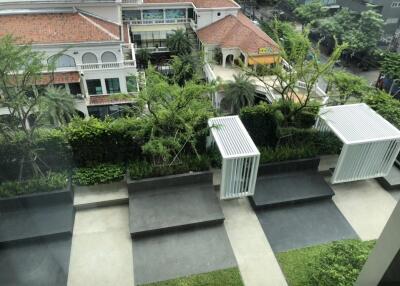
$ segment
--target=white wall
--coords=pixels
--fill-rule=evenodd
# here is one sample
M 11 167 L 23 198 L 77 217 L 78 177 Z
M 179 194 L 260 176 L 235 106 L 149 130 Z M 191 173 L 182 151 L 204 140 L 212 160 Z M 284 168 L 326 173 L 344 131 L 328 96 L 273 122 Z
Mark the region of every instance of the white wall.
M 212 23 L 224 18 L 225 16 L 230 15 L 237 15 L 239 9 L 235 9 L 229 8 L 231 9 L 223 9 L 219 10 L 219 9 L 208 10 L 196 9 L 197 17 L 197 29 L 200 29 L 211 24 Z
M 109 21 L 121 24 L 122 22 L 121 8 L 118 4 L 114 6 L 77 6 L 79 9 L 96 15 Z

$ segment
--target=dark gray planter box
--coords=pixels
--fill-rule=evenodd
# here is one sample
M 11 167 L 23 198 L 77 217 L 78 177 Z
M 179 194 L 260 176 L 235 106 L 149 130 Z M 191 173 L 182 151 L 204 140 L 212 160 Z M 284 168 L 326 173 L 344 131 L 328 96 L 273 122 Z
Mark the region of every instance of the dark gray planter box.
M 290 160 L 286 161 L 278 162 L 263 164 L 259 166 L 258 174 L 259 176 L 264 175 L 272 175 L 282 173 L 292 172 L 303 171 L 307 170 L 318 171 L 318 167 L 320 162 L 320 157 L 314 157 L 312 158 L 301 159 L 295 160 Z
M 47 192 L 27 194 L 9 198 L 0 198 L 0 245 L 6 243 L 21 241 L 26 240 L 31 240 L 55 236 L 66 235 L 71 235 L 73 230 L 74 218 L 73 196 L 71 181 L 70 179 L 66 190 L 58 190 Z

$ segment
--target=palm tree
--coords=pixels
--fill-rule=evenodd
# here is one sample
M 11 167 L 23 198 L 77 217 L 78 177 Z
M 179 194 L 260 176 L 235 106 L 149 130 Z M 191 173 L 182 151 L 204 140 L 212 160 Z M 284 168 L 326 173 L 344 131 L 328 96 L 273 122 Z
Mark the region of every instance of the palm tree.
M 242 73 L 238 75 L 234 75 L 234 81 L 231 81 L 224 85 L 224 92 L 225 96 L 223 100 L 231 107 L 231 112 L 234 114 L 238 114 L 241 108 L 246 106 L 253 105 L 255 96 L 256 89 L 253 80 L 246 75 Z
M 43 124 L 50 124 L 54 126 L 58 126 L 66 123 L 70 121 L 75 114 L 74 99 L 72 95 L 68 93 L 65 89 L 53 87 L 49 86 L 46 90 L 43 96 L 41 96 L 39 101 L 40 119 L 43 120 Z
M 177 55 L 185 55 L 190 54 L 192 50 L 192 46 L 188 33 L 182 29 L 177 29 L 179 30 L 174 30 L 173 34 L 168 35 L 166 42 L 166 44 L 170 51 Z

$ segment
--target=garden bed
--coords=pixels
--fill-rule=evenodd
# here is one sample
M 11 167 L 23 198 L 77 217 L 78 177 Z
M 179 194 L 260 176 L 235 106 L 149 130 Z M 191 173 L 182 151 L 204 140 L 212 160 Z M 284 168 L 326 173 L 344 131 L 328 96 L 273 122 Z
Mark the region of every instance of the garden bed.
M 318 157 L 313 157 L 311 158 L 292 160 L 262 164 L 259 166 L 258 175 L 271 175 L 281 173 L 294 172 L 298 171 L 311 170 L 317 171 L 319 166 L 320 158 Z

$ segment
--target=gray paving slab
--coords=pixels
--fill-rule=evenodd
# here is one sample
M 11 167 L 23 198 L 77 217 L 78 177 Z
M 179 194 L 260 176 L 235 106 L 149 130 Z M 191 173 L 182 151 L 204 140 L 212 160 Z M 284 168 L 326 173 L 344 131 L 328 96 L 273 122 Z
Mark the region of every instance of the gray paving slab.
M 155 235 L 136 239 L 133 240 L 133 258 L 135 285 L 139 285 L 153 282 L 166 280 L 184 276 L 208 272 L 237 266 L 236 261 L 230 243 L 223 225 L 217 225 L 204 228 L 199 228 Z
M 325 243 L 332 241 L 345 239 L 358 238 L 357 234 L 331 200 L 325 200 L 321 201 L 311 202 L 265 210 L 261 210 L 257 211 L 257 215 L 274 252 L 282 252 L 292 249 L 301 248 L 313 245 Z
M 319 173 L 315 171 L 305 171 L 301 172 L 292 172 L 269 176 L 264 176 L 258 177 L 254 196 L 250 197 L 250 201 L 255 208 L 269 207 L 279 205 L 296 202 L 306 201 L 332 197 L 334 193 L 330 187 Z
M 129 204 L 130 228 L 132 236 L 136 236 L 180 228 L 186 228 L 194 225 L 223 223 L 224 217 L 217 197 L 210 180 L 209 183 L 178 186 L 179 187 L 161 188 L 132 192 L 129 195 L 130 199 Z
M 398 201 L 400 201 L 400 190 L 395 190 L 397 191 L 391 191 L 390 194 Z
M 27 242 L 26 241 L 15 243 L 5 246 L 1 246 L 0 251 L 0 285 L 5 286 L 62 286 L 67 284 L 68 273 L 71 244 L 71 236 L 65 236 L 61 237 L 48 239 L 41 239 Z
M 72 202 L 60 202 L 62 201 L 49 205 L 33 205 L 29 206 L 25 205 L 16 206 L 8 210 L 0 210 L 0 243 L 18 240 L 58 234 L 71 234 L 73 229 L 74 213 Z

